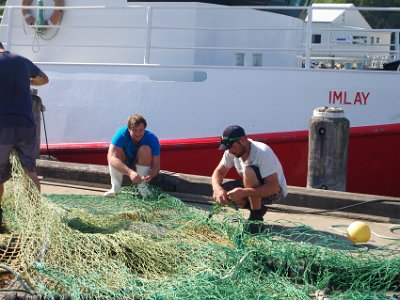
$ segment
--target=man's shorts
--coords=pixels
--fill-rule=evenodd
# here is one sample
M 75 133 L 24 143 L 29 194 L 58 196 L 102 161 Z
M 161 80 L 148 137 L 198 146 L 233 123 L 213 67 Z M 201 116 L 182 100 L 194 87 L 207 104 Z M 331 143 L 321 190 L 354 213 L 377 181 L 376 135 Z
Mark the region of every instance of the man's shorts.
M 263 205 L 269 205 L 274 204 L 286 197 L 284 195 L 281 188 L 278 193 L 262 198 Z M 229 191 L 235 188 L 239 187 L 243 188 L 244 187 L 242 178 L 238 180 L 229 181 L 227 182 L 222 184 L 222 187 L 227 191 Z M 262 178 L 258 167 L 254 166 L 250 166 L 255 172 L 258 179 L 260 183 L 260 185 L 264 184 L 264 179 Z
M 10 154 L 13 149 L 15 150 L 20 160 L 23 167 L 32 172 L 36 170 L 36 129 L 34 128 L 23 127 L 17 126 L 19 127 L 0 128 L 0 182 L 2 183 L 6 181 L 11 177 L 11 173 Z

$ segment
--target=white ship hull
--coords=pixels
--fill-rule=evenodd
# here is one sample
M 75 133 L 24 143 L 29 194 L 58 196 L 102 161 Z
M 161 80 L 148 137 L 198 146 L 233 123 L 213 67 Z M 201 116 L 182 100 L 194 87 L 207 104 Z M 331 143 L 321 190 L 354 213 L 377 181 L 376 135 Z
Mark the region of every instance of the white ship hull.
M 45 115 L 46 132 L 42 131 L 43 151 L 51 150 L 51 154 L 62 160 L 105 164 L 108 143 L 117 129 L 126 123 L 129 114 L 140 113 L 146 117 L 150 130 L 157 134 L 162 144 L 162 169 L 209 176 L 221 156 L 217 149 L 218 137 L 228 124 L 239 124 L 254 138 L 265 141 L 271 145 L 282 161 L 289 184 L 304 186 L 307 172 L 308 124 L 314 107 L 331 106 L 342 107 L 351 126 L 347 191 L 400 196 L 400 186 L 397 182 L 400 177 L 400 112 L 398 89 L 400 82 L 400 72 L 378 69 L 308 69 L 312 56 L 312 47 L 308 42 L 307 25 L 301 19 L 257 9 L 227 7 L 201 3 L 127 3 L 123 1 L 90 1 L 65 1 L 64 16 L 60 25 L 50 26 L 44 34 L 24 24 L 18 0 L 8 1 L 0 30 L 0 38 L 8 49 L 28 57 L 38 64 L 49 76 L 51 82 L 37 91 L 46 108 Z M 356 60 L 355 66 L 367 65 L 369 61 L 356 56 L 362 50 L 346 48 L 347 54 Z M 399 50 L 392 52 L 387 45 L 388 57 L 395 58 Z M 382 55 L 382 45 L 378 51 L 371 51 L 375 55 Z

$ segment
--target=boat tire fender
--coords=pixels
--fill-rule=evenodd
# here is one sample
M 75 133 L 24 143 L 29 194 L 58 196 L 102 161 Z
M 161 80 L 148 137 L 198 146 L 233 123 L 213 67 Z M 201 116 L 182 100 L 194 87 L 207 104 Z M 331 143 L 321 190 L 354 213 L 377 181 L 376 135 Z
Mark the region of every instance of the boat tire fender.
M 63 10 L 58 9 L 54 9 L 53 13 L 52 14 L 49 19 L 46 20 L 44 25 L 56 25 L 60 24 L 63 14 Z M 22 14 L 25 21 L 28 25 L 34 25 L 36 21 L 30 9 L 22 9 Z M 56 7 L 63 7 L 64 5 L 64 0 L 53 0 L 55 8 Z M 29 6 L 32 4 L 33 0 L 22 0 L 22 6 Z

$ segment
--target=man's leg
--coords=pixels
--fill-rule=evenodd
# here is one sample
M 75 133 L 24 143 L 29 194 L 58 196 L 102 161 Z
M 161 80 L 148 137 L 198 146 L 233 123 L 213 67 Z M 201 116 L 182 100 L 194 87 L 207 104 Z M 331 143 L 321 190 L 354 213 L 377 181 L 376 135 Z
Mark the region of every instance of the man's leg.
M 249 197 L 250 215 L 248 221 L 257 222 L 262 222 L 264 216 L 267 211 L 267 207 L 263 203 L 262 197 Z M 254 188 L 260 186 L 263 182 L 262 178 L 257 167 L 249 166 L 244 169 L 243 179 L 244 187 Z M 262 230 L 262 224 L 254 224 L 250 223 L 248 226 L 248 231 L 253 234 L 258 233 Z
M 142 178 L 148 174 L 150 170 L 152 163 L 152 151 L 149 145 L 142 145 L 138 150 L 138 152 L 136 158 L 136 171 L 141 178 Z M 142 181 L 138 186 L 139 191 L 143 198 L 144 197 L 149 196 L 151 193 L 146 183 Z
M 152 164 L 152 151 L 150 147 L 146 145 L 142 145 L 138 150 L 136 158 L 136 171 L 139 175 L 141 177 L 145 176 L 148 174 Z
M 0 228 L 4 227 L 3 226 L 3 221 L 2 198 L 4 194 L 4 183 L 11 178 L 10 153 L 12 149 L 13 130 L 9 128 L 0 128 Z
M 41 190 L 40 181 L 36 172 L 37 171 L 30 171 L 25 168 L 24 169 L 25 173 L 30 177 L 40 193 Z
M 1 203 L 2 197 L 4 193 L 4 184 L 2 183 L 0 183 L 0 232 L 2 231 L 3 223 L 2 214 L 3 216 L 3 211 L 1 207 Z
M 251 167 L 253 166 L 249 166 L 245 168 L 243 176 L 243 184 L 245 188 L 253 188 L 257 187 L 261 185 L 260 178 L 258 178 L 262 176 L 257 174 L 255 168 Z M 262 205 L 262 198 L 260 197 L 249 197 L 248 199 L 249 201 L 251 211 L 252 210 L 257 210 L 261 209 Z
M 0 183 L 0 206 L 1 208 L 1 203 L 2 197 L 4 193 L 4 184 L 2 183 Z
M 16 143 L 14 147 L 17 155 L 19 158 L 23 169 L 25 174 L 29 176 L 40 193 L 40 186 L 40 182 L 36 172 L 36 158 L 37 154 L 36 141 L 36 132 L 35 128 L 15 127 L 15 133 Z
M 122 183 L 123 178 L 123 174 L 109 164 L 108 166 L 111 179 L 111 189 L 103 194 L 105 195 L 103 196 L 110 197 L 115 197 L 118 192 L 120 191 Z

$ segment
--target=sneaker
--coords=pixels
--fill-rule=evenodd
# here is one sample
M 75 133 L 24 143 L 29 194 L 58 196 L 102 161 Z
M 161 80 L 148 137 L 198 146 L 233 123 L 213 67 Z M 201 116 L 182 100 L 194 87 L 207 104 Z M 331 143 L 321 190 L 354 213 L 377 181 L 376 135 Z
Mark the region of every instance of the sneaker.
M 114 190 L 110 189 L 110 190 L 106 192 L 103 194 L 105 197 L 114 198 L 116 195 L 117 194 Z

